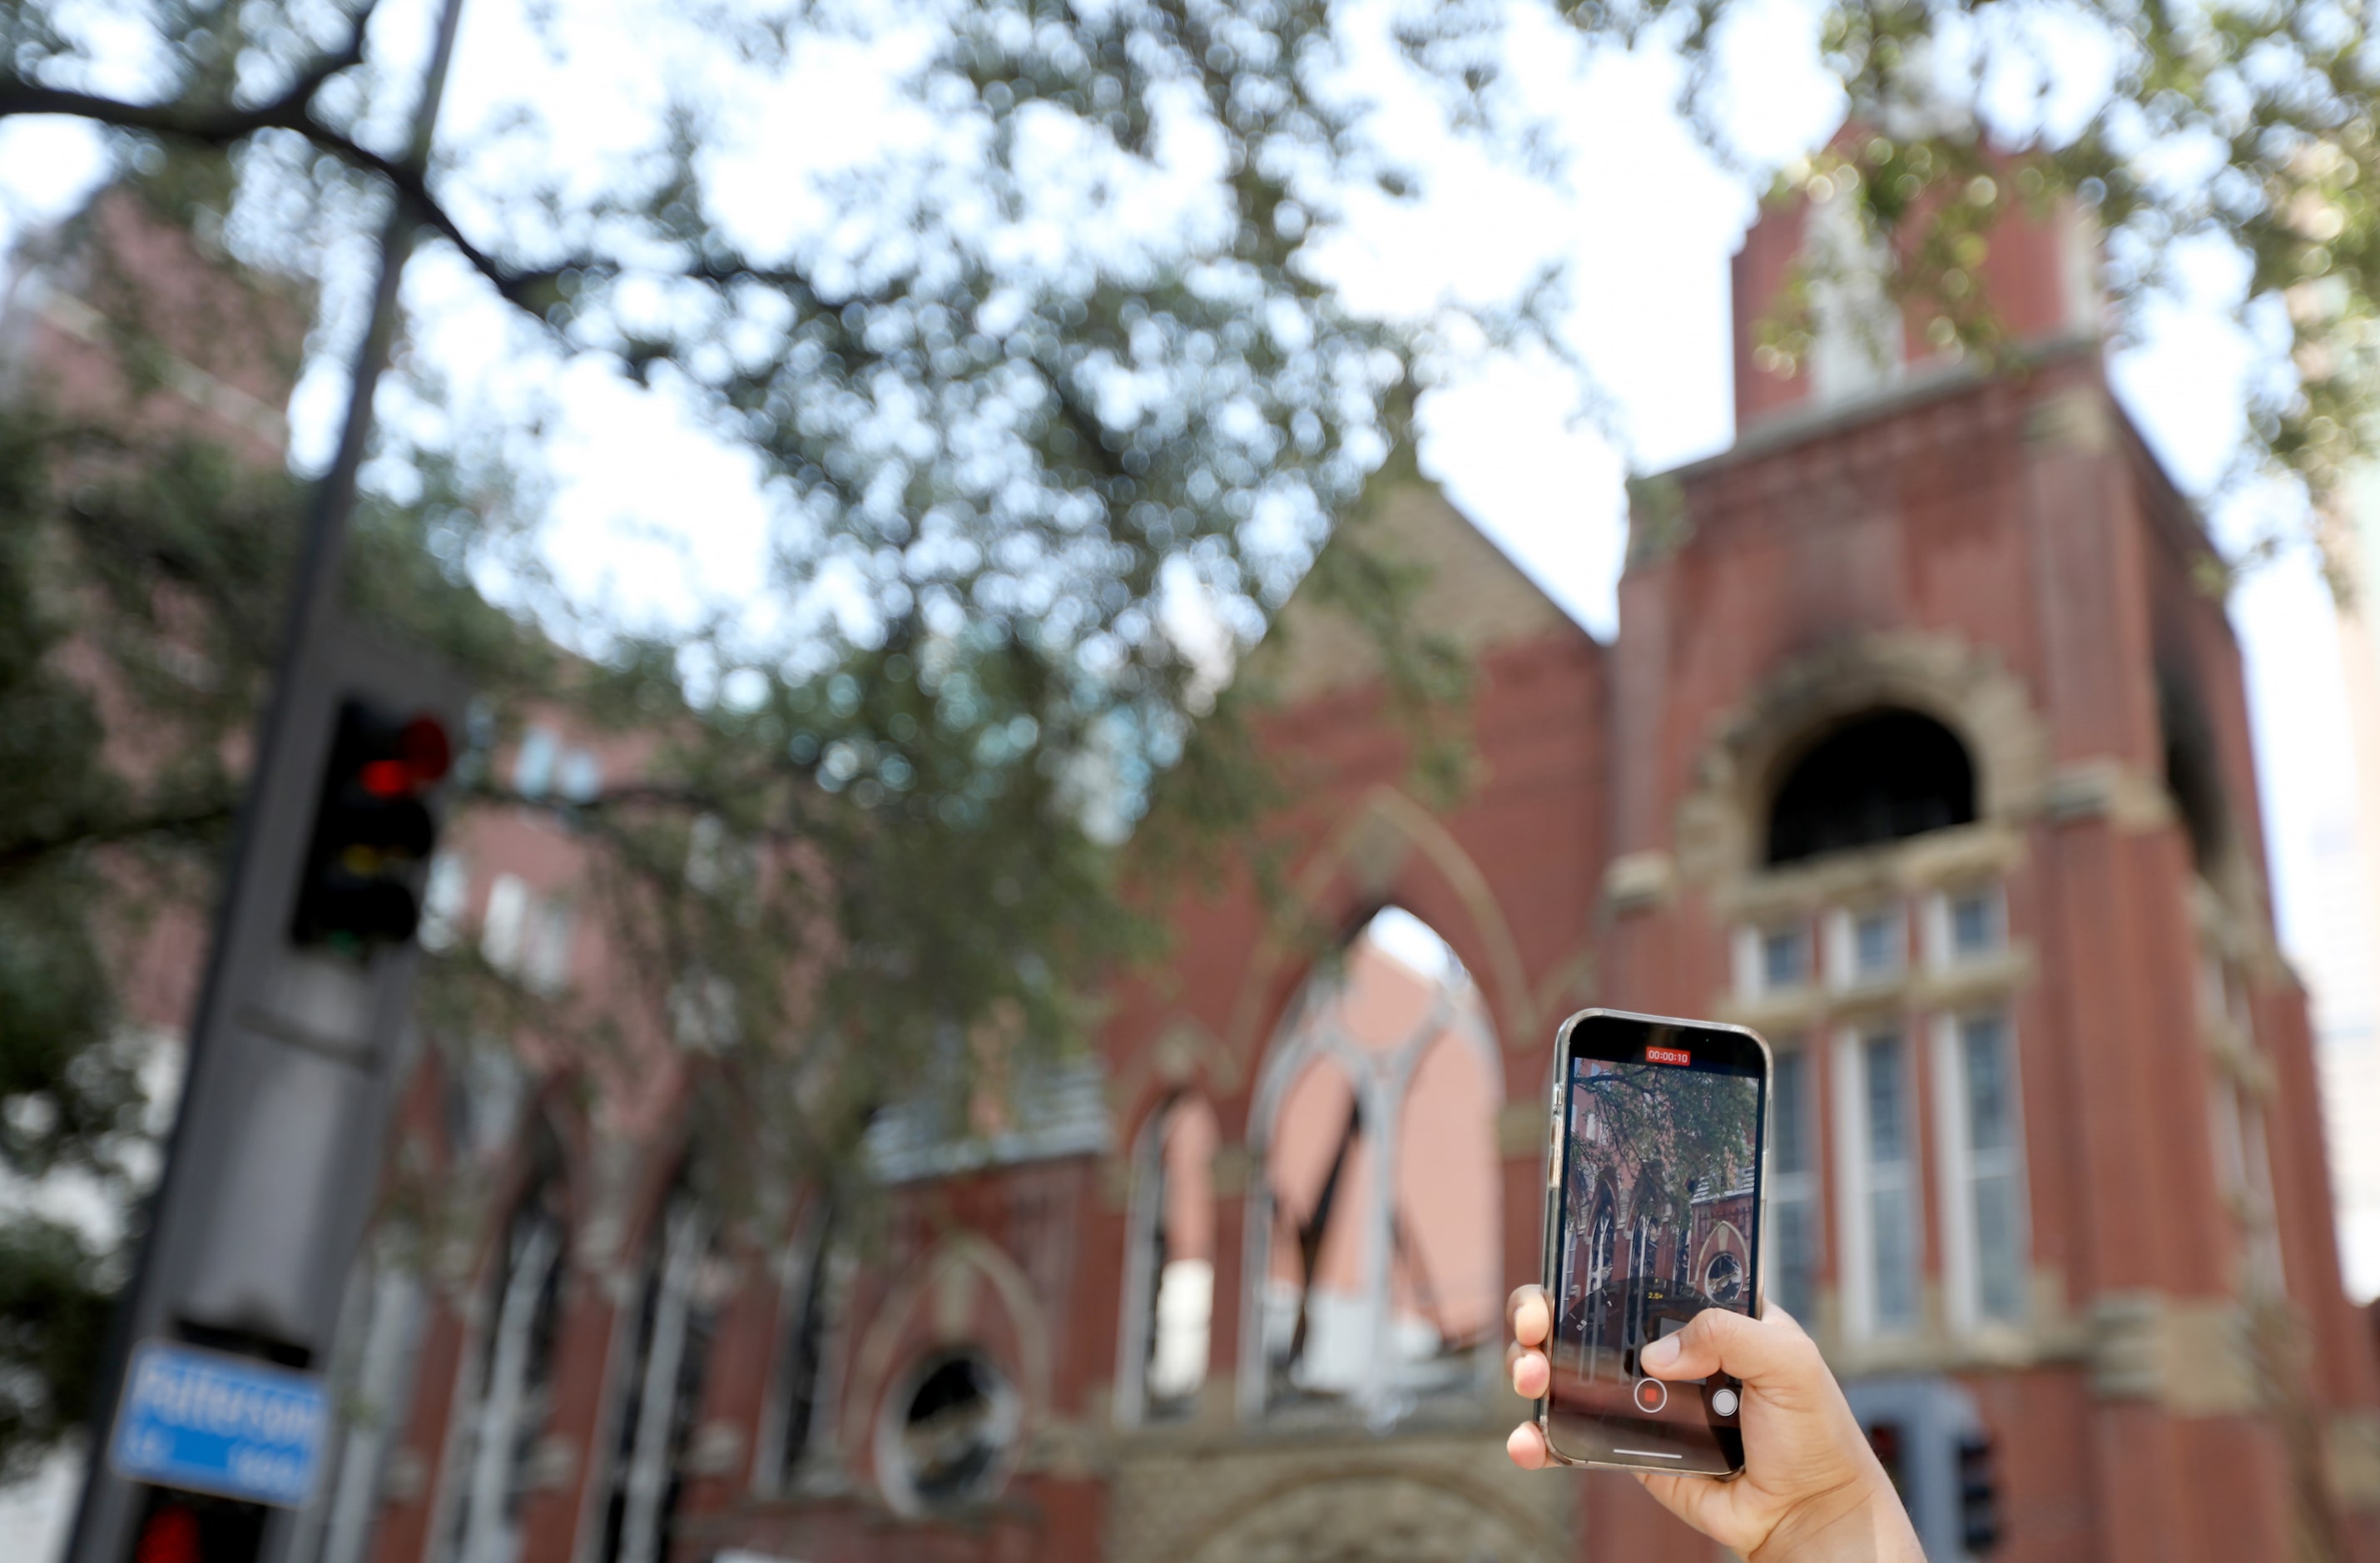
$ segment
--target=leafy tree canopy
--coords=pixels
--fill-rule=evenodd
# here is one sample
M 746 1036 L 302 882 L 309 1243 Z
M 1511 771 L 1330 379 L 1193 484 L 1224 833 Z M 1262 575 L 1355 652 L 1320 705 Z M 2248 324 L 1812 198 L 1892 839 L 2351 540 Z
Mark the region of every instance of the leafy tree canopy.
M 1220 678 L 1297 583 L 1354 609 L 1382 641 L 1397 702 L 1424 716 L 1461 692 L 1460 662 L 1405 620 L 1411 578 L 1362 549 L 1366 491 L 1408 472 L 1415 401 L 1470 354 L 1548 336 L 1545 278 L 1498 303 L 1367 319 L 1333 294 L 1318 259 L 1366 203 L 1412 200 L 1419 185 L 1347 62 L 1381 42 L 1413 105 L 1518 168 L 1541 167 L 1545 142 L 1498 79 L 1504 30 L 1525 11 L 1613 48 L 1667 48 L 1688 65 L 1681 112 L 1744 175 L 1852 200 L 1949 343 L 1987 360 L 2003 347 L 1971 284 L 1996 214 L 2070 195 L 2100 212 L 2115 299 L 2131 312 L 2168 285 L 2185 240 L 2230 244 L 2248 267 L 2238 313 L 2272 349 L 2243 453 L 2328 496 L 2364 448 L 2376 247 L 2369 42 L 2360 9 L 2292 0 L 2240 7 L 2035 3 L 1839 6 L 1827 15 L 1824 56 L 1862 133 L 1783 171 L 1753 166 L 1726 133 L 1718 68 L 1742 6 L 1722 0 L 1331 6 L 1318 0 L 674 0 L 630 17 L 650 92 L 591 116 L 566 87 L 587 21 L 568 6 L 520 9 L 544 52 L 515 91 L 419 174 L 401 159 L 421 15 L 364 0 L 0 0 L 0 116 L 71 115 L 112 127 L 125 176 L 234 255 L 319 284 L 326 345 L 352 328 L 358 246 L 394 200 L 547 350 L 668 387 L 753 456 L 775 507 L 775 612 L 659 635 L 567 613 L 525 546 L 533 431 L 442 427 L 428 370 L 383 444 L 351 576 L 357 610 L 435 645 L 469 669 L 506 732 L 534 699 L 665 736 L 648 777 L 568 810 L 596 859 L 612 932 L 659 1014 L 692 1013 L 742 1107 L 799 1119 L 773 1141 L 826 1159 L 953 1035 L 1010 1035 L 1047 1047 L 1077 1033 L 1096 975 L 1149 942 L 1114 849 L 1126 830 L 1151 866 L 1240 840 L 1276 794 L 1250 756 L 1254 680 Z M 210 866 L 234 796 L 225 741 L 252 711 L 295 513 L 289 486 L 189 444 L 151 440 L 88 465 L 85 445 L 114 437 L 15 414 L 0 443 L 0 1152 L 14 1173 L 109 1159 L 138 1121 L 139 1080 L 119 1057 L 105 961 L 125 886 Z M 898 56 L 916 124 L 879 153 L 755 202 L 733 195 L 771 148 L 739 115 L 756 94 L 838 47 Z M 568 1016 L 456 951 L 424 999 L 442 1036 L 502 1035 L 524 1018 L 599 1038 L 616 1016 Z M 101 707 L 62 648 L 98 644 L 177 747 L 163 765 L 111 760 Z M 44 1297 L 105 1283 L 93 1260 L 35 1232 L 12 1248 Z M 165 644 L 207 651 L 208 678 L 168 677 L 139 632 L 174 602 Z M 0 1348 L 44 1384 L 79 1351 L 67 1334 Z M 561 806 L 509 797 L 482 772 L 474 807 Z M 1807 344 L 1789 315 L 1769 344 L 1787 363 Z M 37 1444 L 55 1413 L 0 1414 Z M 541 612 L 535 635 L 480 589 Z

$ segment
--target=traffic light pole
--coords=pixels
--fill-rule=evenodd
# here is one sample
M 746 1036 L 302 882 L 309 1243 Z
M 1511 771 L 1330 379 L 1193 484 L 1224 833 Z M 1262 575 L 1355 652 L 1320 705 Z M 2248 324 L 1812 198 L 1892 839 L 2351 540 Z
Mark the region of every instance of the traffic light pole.
M 412 972 L 410 946 L 356 958 L 291 949 L 288 933 L 305 828 L 344 703 L 361 697 L 460 726 L 465 691 L 448 675 L 356 636 L 337 623 L 341 568 L 379 382 L 391 356 L 400 281 L 419 223 L 404 195 L 393 190 L 370 318 L 353 363 L 349 406 L 334 457 L 310 496 L 276 671 L 214 925 L 200 1002 L 188 1033 L 184 1088 L 131 1279 L 116 1309 L 91 1419 L 92 1439 L 67 1563 L 129 1563 L 162 1496 L 195 1491 L 164 1550 L 196 1563 L 245 1563 L 282 1556 L 294 1531 L 290 1508 L 318 1478 L 322 1390 L 339 1301 L 378 1183 Z M 443 0 L 406 163 L 425 171 L 463 6 Z M 176 1458 L 225 1451 L 230 1462 L 219 1482 L 201 1471 L 160 1476 Z

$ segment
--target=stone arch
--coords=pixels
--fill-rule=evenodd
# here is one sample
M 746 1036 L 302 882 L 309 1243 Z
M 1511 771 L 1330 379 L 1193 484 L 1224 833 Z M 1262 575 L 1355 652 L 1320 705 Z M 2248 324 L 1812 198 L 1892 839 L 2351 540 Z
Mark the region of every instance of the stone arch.
M 1706 883 L 1762 870 L 1769 792 L 1814 736 L 1861 712 L 1888 707 L 1910 710 L 1939 723 L 1961 743 L 1973 766 L 1976 818 L 1983 821 L 2012 822 L 2037 808 L 2050 781 L 2048 735 L 2022 681 L 1992 654 L 1949 636 L 1897 632 L 1853 636 L 1783 665 L 1716 723 L 1695 763 L 1694 786 L 1680 804 L 1675 823 L 1679 870 L 1689 880 Z
M 1351 939 L 1379 910 L 1391 904 L 1404 907 L 1438 932 L 1474 975 L 1505 1048 L 1525 1047 L 1539 1028 L 1537 1009 L 1510 923 L 1489 878 L 1443 823 L 1421 804 L 1384 783 L 1371 788 L 1297 877 L 1294 898 L 1312 922 Z M 1246 1058 L 1281 1032 L 1285 1016 L 1304 987 L 1306 967 L 1294 930 L 1276 929 L 1250 962 L 1235 1000 L 1226 1042 L 1234 1057 Z
M 1157 1028 L 1150 1041 L 1112 1079 L 1110 1097 L 1119 1131 L 1112 1141 L 1118 1148 L 1134 1145 L 1151 1116 L 1184 1089 L 1199 1090 L 1219 1106 L 1237 1097 L 1245 1081 L 1244 1061 L 1194 1015 L 1176 1013 Z
M 1428 1463 L 1351 1462 L 1298 1471 L 1257 1491 L 1186 1539 L 1174 1555 L 1194 1563 L 1301 1563 L 1322 1557 L 1340 1563 L 1470 1563 L 1481 1557 L 1512 1559 L 1558 1556 L 1575 1544 L 1542 1513 L 1533 1512 L 1490 1484 Z
M 1025 1399 L 1024 1413 L 1027 1427 L 1049 1412 L 1051 1393 L 1052 1345 L 1048 1319 L 1022 1270 L 1004 1250 L 976 1232 L 953 1230 L 909 1266 L 874 1310 L 875 1317 L 853 1355 L 848 1393 L 841 1409 L 844 1448 L 860 1449 L 872 1446 L 871 1424 L 900 1365 L 900 1350 L 917 1337 L 912 1327 L 920 1305 L 932 1306 L 938 1316 L 927 1322 L 927 1343 L 948 1345 L 971 1338 L 990 1346 L 973 1327 L 980 1286 L 995 1300 L 1011 1333 Z

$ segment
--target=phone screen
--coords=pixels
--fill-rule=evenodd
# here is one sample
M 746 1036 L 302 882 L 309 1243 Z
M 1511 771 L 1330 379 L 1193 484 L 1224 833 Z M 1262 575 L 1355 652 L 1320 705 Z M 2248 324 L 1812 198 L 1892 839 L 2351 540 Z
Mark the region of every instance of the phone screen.
M 1641 1373 L 1638 1353 L 1648 1342 L 1677 1331 L 1706 1308 L 1755 1311 L 1762 1236 L 1760 1172 L 1767 1070 L 1764 1051 L 1748 1035 L 1614 1015 L 1589 1015 L 1572 1027 L 1559 1109 L 1563 1117 L 1555 1263 L 1548 1266 L 1556 1315 L 1548 1435 L 1564 1456 L 1707 1472 L 1741 1467 L 1740 1385 L 1721 1375 L 1701 1382 L 1656 1380 Z

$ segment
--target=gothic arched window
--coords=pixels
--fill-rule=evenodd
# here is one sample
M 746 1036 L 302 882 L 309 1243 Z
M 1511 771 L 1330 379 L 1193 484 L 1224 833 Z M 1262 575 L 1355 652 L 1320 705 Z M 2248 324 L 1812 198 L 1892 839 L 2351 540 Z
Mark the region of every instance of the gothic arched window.
M 669 1555 L 671 1532 L 687 1477 L 686 1460 L 700 1414 L 710 1343 L 724 1280 L 714 1243 L 715 1222 L 693 1194 L 681 1185 L 670 1197 L 647 1247 L 636 1312 L 625 1323 L 634 1332 L 614 1393 L 611 1456 L 606 1480 L 600 1563 L 656 1563 Z
M 1149 1118 L 1135 1153 L 1118 1411 L 1125 1423 L 1187 1415 L 1207 1375 L 1213 1302 L 1215 1217 L 1211 1166 L 1220 1134 L 1211 1106 L 1193 1094 L 1171 1098 Z
M 830 1193 L 817 1200 L 790 1257 L 780 1314 L 782 1329 L 768 1437 L 755 1468 L 780 1493 L 790 1492 L 833 1459 L 835 1367 L 844 1301 L 852 1274 L 851 1254 L 842 1241 L 841 1208 Z
M 474 1365 L 476 1383 L 464 1414 L 454 1469 L 460 1490 L 448 1556 L 457 1563 L 513 1563 L 520 1557 L 524 1502 L 538 1480 L 536 1455 L 551 1421 L 555 1351 L 566 1266 L 567 1230 L 558 1146 L 543 1136 L 528 1185 L 507 1221 L 486 1291 L 480 1348 Z
M 1767 860 L 1772 866 L 1973 822 L 1978 818 L 1974 770 L 1967 750 L 1956 735 L 1934 719 L 1905 709 L 1882 709 L 1857 715 L 1818 738 L 1787 770 L 1774 792 L 1768 820 Z
M 1410 914 L 1390 907 L 1368 923 L 1331 970 L 1318 974 L 1299 998 L 1268 1061 L 1253 1119 L 1262 1173 L 1251 1212 L 1248 1347 L 1241 1366 L 1244 1401 L 1275 1408 L 1305 1401 L 1347 1401 L 1371 1417 L 1394 1416 L 1421 1393 L 1470 1387 L 1497 1334 L 1500 1268 L 1496 1114 L 1501 1099 L 1501 1069 L 1483 1004 L 1469 975 L 1443 940 Z

